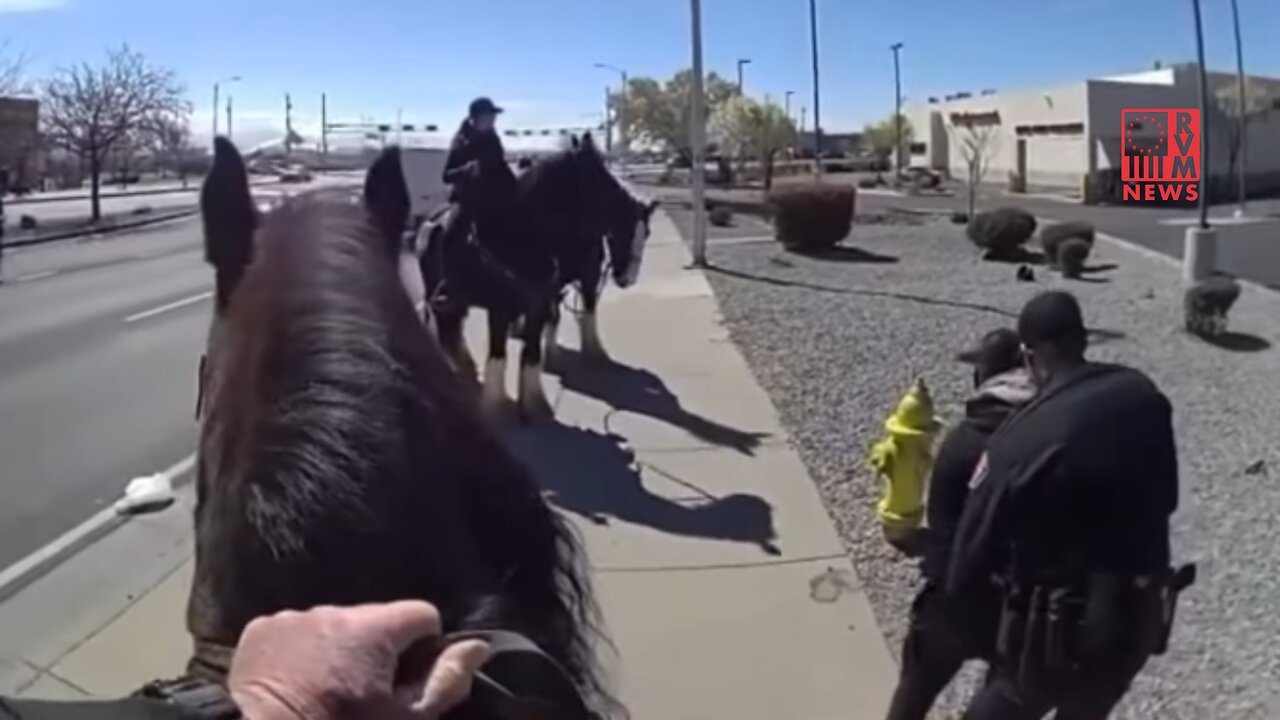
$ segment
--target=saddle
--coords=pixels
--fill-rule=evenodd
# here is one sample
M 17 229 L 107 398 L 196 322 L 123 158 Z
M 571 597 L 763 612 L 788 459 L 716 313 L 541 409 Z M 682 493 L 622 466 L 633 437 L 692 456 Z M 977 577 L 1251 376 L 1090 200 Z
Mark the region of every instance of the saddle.
M 475 676 L 471 696 L 453 712 L 509 720 L 600 720 L 599 716 L 588 709 L 571 677 L 561 665 L 523 635 L 509 631 L 488 630 L 456 632 L 432 641 L 423 641 L 410 647 L 402 656 L 396 679 L 424 676 L 444 645 L 467 639 L 482 639 L 490 645 L 492 654 Z M 217 682 L 189 675 L 175 680 L 154 681 L 135 692 L 133 696 L 172 704 L 191 717 L 209 720 L 239 720 L 243 717 L 226 689 Z

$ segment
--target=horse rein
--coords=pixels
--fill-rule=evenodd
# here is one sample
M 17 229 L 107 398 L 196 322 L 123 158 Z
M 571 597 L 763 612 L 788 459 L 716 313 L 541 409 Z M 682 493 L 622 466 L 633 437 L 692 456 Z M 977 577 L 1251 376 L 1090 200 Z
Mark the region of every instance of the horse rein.
M 487 630 L 457 632 L 413 644 L 401 657 L 395 676 L 397 686 L 425 678 L 441 650 L 449 644 L 468 639 L 484 640 L 491 648 L 491 656 L 474 676 L 470 697 L 463 703 L 483 710 L 485 715 L 502 720 L 600 720 L 599 716 L 588 709 L 567 671 L 525 636 L 510 631 Z M 235 652 L 233 647 L 197 638 L 186 675 L 178 679 L 153 681 L 134 693 L 134 697 L 156 700 L 177 706 L 194 717 L 212 720 L 237 720 L 244 718 L 225 686 Z

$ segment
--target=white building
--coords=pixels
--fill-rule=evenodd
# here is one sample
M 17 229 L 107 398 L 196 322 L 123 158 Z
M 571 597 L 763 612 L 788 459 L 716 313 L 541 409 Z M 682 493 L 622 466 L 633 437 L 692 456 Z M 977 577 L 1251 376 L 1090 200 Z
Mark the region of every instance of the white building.
M 986 91 L 978 97 L 963 93 L 903 109 L 914 130 L 910 164 L 934 168 L 962 180 L 967 176 L 966 146 L 985 143 L 982 153 L 988 166 L 983 181 L 1016 187 L 1078 190 L 1087 201 L 1112 201 L 1119 193 L 1121 111 L 1126 108 L 1199 108 L 1197 65 L 1182 64 L 1129 75 L 1092 79 L 1056 88 L 1002 92 Z M 1280 79 L 1250 76 L 1247 81 L 1267 95 L 1269 108 L 1250 121 L 1247 143 L 1247 184 L 1251 195 L 1280 192 Z M 1215 195 L 1230 197 L 1235 193 L 1231 149 L 1236 134 L 1235 121 L 1214 110 L 1219 94 L 1236 92 L 1237 75 L 1210 71 L 1208 75 L 1210 100 L 1210 176 Z

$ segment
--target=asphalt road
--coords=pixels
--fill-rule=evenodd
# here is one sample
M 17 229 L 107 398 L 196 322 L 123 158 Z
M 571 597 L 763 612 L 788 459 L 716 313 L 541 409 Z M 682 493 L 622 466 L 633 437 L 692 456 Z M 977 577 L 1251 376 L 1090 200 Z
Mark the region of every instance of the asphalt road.
M 128 232 L 16 249 L 5 253 L 0 305 L 0 571 L 59 537 L 119 498 L 130 479 L 164 471 L 192 455 L 198 434 L 194 414 L 198 362 L 207 336 L 213 276 L 204 262 L 199 220 L 194 217 Z M 262 188 L 254 191 L 260 201 L 281 190 Z
M 100 243 L 91 260 L 77 255 L 74 244 L 26 252 L 12 259 L 19 269 L 34 270 L 11 278 L 0 290 L 0 458 L 4 481 L 0 488 L 0 569 L 44 545 L 116 500 L 132 477 L 160 472 L 191 454 L 196 438 L 193 417 L 196 369 L 207 329 L 212 274 L 203 262 L 198 222 L 186 221 Z

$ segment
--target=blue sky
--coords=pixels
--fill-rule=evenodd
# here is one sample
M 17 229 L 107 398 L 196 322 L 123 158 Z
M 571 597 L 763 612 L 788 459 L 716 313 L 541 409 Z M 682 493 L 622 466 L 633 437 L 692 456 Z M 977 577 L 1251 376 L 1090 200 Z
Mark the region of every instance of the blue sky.
M 406 122 L 455 124 L 472 95 L 489 94 L 510 110 L 502 121 L 506 127 L 577 125 L 598 122 L 605 86 L 618 78 L 591 65 L 607 62 L 636 74 L 664 77 L 689 64 L 689 0 L 235 0 L 0 0 L 0 40 L 27 51 L 35 77 L 61 65 L 100 58 L 106 46 L 124 42 L 178 71 L 191 92 L 198 132 L 207 133 L 213 82 L 230 75 L 244 76 L 234 87 L 237 134 L 269 134 L 283 124 L 283 92 L 292 92 L 298 124 L 306 131 L 316 126 L 321 91 L 329 93 L 330 120 L 395 119 L 398 110 Z M 909 100 L 958 91 L 1045 85 L 1149 68 L 1154 60 L 1183 61 L 1195 56 L 1190 2 L 1175 0 L 819 0 L 824 127 L 834 131 L 856 127 L 889 113 L 894 95 L 890 42 L 903 41 L 903 93 Z M 751 58 L 746 74 L 747 92 L 774 95 L 796 90 L 795 107 L 812 105 L 807 0 L 703 0 L 705 65 L 732 78 L 737 57 Z M 1280 77 L 1280 1 L 1238 0 L 1243 18 L 1247 72 Z M 1209 67 L 1230 70 L 1235 66 L 1229 0 L 1203 0 Z

